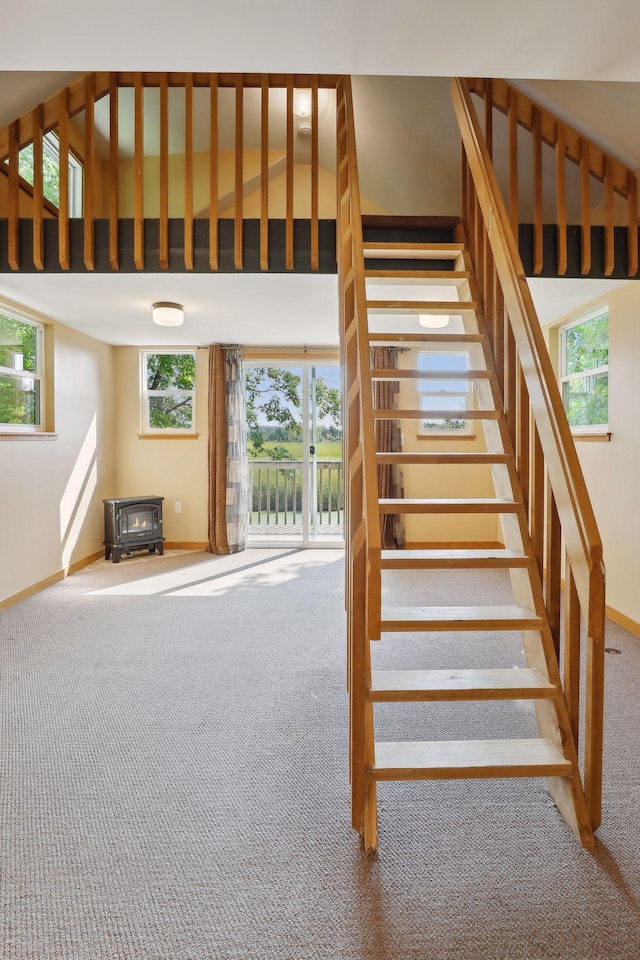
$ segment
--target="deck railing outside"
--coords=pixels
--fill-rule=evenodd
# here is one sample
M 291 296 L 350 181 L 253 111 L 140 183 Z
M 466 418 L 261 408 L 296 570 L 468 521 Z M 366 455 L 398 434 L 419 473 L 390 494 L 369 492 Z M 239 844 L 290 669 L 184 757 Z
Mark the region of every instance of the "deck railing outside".
M 303 473 L 305 466 L 301 460 L 295 461 L 255 460 L 249 462 L 249 480 L 250 498 L 249 527 L 271 528 L 266 533 L 275 535 L 281 532 L 283 527 L 288 528 L 301 525 L 304 506 L 303 497 Z M 344 497 L 342 466 L 341 461 L 318 461 L 316 467 L 315 502 L 318 527 L 340 527 L 343 521 Z

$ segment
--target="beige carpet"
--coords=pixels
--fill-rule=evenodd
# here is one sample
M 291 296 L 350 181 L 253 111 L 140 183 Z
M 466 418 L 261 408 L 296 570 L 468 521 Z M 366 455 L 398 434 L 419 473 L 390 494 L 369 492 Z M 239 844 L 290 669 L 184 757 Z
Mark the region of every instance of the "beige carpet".
M 581 849 L 550 801 L 541 780 L 383 785 L 380 789 L 380 856 L 367 859 L 349 825 L 342 558 L 338 551 L 252 551 L 229 559 L 202 554 L 132 558 L 116 566 L 101 561 L 0 616 L 0 660 L 2 739 L 0 865 L 3 960 L 467 960 L 636 960 L 640 955 L 640 756 L 640 640 L 611 624 L 607 643 L 623 652 L 608 659 L 604 822 L 594 856 Z M 500 703 L 491 705 L 382 706 L 377 729 L 379 739 L 526 736 L 534 731 L 531 706 Z M 389 637 L 375 648 L 376 663 L 415 666 L 523 665 L 519 641 L 511 634 Z M 485 589 L 510 597 L 504 574 L 414 574 L 402 599 L 391 579 L 385 588 L 389 599 L 438 603 L 486 601 Z

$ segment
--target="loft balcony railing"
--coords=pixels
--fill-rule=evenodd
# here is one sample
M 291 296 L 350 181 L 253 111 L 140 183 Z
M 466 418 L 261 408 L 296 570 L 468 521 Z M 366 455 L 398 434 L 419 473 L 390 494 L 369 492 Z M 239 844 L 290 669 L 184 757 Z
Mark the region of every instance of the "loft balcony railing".
M 259 269 L 267 271 L 277 250 L 279 270 L 321 270 L 321 218 L 335 221 L 335 190 L 328 175 L 335 171 L 335 76 L 313 75 L 193 73 L 95 73 L 87 75 L 0 130 L 0 208 L 7 219 L 7 259 L 10 270 L 77 269 L 81 249 L 81 267 L 90 271 L 104 266 L 103 248 L 107 248 L 110 269 L 220 269 L 220 233 L 227 237 L 232 223 L 233 270 L 244 269 L 246 224 L 250 219 L 259 249 Z M 70 217 L 70 160 L 82 166 L 81 211 Z M 52 133 L 57 143 L 59 171 L 54 200 L 46 197 Z M 208 234 L 206 264 L 201 263 L 204 231 Z

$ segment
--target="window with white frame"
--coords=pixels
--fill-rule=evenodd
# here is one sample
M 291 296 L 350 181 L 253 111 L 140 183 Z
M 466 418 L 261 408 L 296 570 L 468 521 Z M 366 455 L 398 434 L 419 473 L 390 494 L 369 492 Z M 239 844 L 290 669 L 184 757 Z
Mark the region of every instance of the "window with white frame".
M 195 423 L 195 390 L 196 354 L 194 350 L 141 351 L 141 364 L 142 433 L 169 433 L 178 434 L 186 432 L 193 432 Z
M 43 196 L 55 206 L 59 208 L 60 172 L 60 154 L 59 141 L 55 132 L 51 131 L 43 135 Z M 70 150 L 68 154 L 68 212 L 70 217 L 82 217 L 83 187 L 83 165 Z M 18 168 L 20 177 L 33 187 L 34 181 L 34 146 L 32 142 L 19 151 Z
M 471 425 L 464 417 L 464 411 L 471 408 L 473 400 L 471 383 L 463 379 L 446 379 L 446 373 L 453 372 L 461 374 L 468 369 L 468 353 L 451 352 L 421 352 L 418 358 L 418 369 L 428 374 L 428 378 L 419 382 L 419 410 L 429 411 L 429 415 L 420 421 L 420 435 L 454 434 L 464 436 L 472 433 Z M 448 417 L 438 417 L 438 411 L 454 414 Z M 460 416 L 455 415 L 459 410 Z M 441 372 L 443 377 L 438 377 Z
M 564 407 L 570 424 L 574 432 L 590 432 L 597 428 L 602 429 L 608 427 L 608 364 L 609 314 L 606 306 L 588 315 L 561 327 L 559 331 L 559 361 L 560 383 Z
M 41 324 L 25 318 L 0 311 L 0 430 L 7 432 L 42 431 L 44 418 L 43 363 L 44 328 Z

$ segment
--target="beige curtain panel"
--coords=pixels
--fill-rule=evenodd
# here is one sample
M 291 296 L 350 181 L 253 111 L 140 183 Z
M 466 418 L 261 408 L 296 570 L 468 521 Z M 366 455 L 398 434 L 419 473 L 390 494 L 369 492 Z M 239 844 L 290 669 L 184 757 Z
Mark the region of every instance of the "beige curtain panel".
M 244 550 L 246 544 L 248 499 L 246 427 L 242 359 L 242 352 L 239 348 L 211 345 L 209 360 L 209 466 L 208 551 L 217 554 L 229 554 Z

